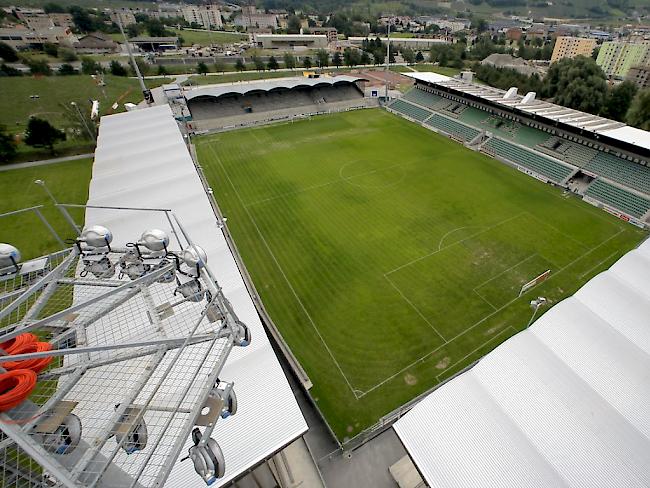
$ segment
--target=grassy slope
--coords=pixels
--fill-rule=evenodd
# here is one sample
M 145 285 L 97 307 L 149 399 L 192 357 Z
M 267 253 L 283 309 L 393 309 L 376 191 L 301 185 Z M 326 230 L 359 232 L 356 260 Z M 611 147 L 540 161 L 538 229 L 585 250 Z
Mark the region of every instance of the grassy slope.
M 60 213 L 52 205 L 43 188 L 33 183 L 35 179 L 43 179 L 60 203 L 86 204 L 92 167 L 92 159 L 83 159 L 50 165 L 5 171 L 0 171 L 0 213 L 38 205 L 47 205 L 43 212 L 60 236 L 65 239 L 73 236 L 71 229 Z M 60 247 L 35 215 L 27 217 L 7 217 L 0 220 L 0 242 L 7 242 L 17 246 L 26 260 L 60 248 Z M 83 222 L 81 212 L 72 212 L 76 222 Z M 41 240 L 34 234 L 35 229 L 45 239 Z
M 315 118 L 308 121 L 221 134 L 198 139 L 199 157 L 262 299 L 286 339 L 314 382 L 312 393 L 338 436 L 343 440 L 375 422 L 381 416 L 461 369 L 525 326 L 530 316 L 529 299 L 541 294 L 554 303 L 576 290 L 581 284 L 641 240 L 643 232 L 496 161 L 378 109 Z M 517 300 L 517 291 L 521 284 L 549 267 L 556 272 L 551 279 Z
M 6 125 L 11 132 L 18 132 L 24 130 L 28 117 L 34 115 L 47 119 L 58 127 L 64 127 L 66 122 L 61 105 L 69 106 L 70 102 L 75 101 L 83 111 L 90 110 L 89 100 L 96 99 L 100 101 L 100 116 L 112 113 L 111 105 L 118 100 L 120 105 L 116 111 L 123 111 L 123 104 L 128 102 L 137 103 L 143 99 L 137 79 L 105 75 L 106 87 L 99 87 L 89 75 L 68 76 L 0 78 L 0 93 L 11 95 L 0 97 L 0 124 Z M 149 87 L 157 86 L 170 80 L 147 80 Z M 39 95 L 40 99 L 30 99 L 30 95 Z
M 301 76 L 304 71 L 314 71 L 311 69 L 299 68 L 292 72 L 286 71 L 265 71 L 261 72 L 255 71 L 228 73 L 216 76 L 207 76 L 199 75 L 190 77 L 191 82 L 198 85 L 226 83 L 240 81 L 246 81 L 259 79 L 280 78 L 284 77 Z M 351 70 L 347 68 L 334 68 L 324 70 L 331 74 L 346 73 Z

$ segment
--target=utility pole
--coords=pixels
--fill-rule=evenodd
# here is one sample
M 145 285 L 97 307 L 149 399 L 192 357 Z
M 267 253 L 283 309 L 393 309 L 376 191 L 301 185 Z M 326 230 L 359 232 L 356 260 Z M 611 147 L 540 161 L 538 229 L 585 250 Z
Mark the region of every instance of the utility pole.
M 386 72 L 385 87 L 385 100 L 384 104 L 388 102 L 388 93 L 389 89 L 388 82 L 388 76 L 390 60 L 390 29 L 391 19 L 389 18 L 387 26 L 387 51 L 385 67 Z
M 119 13 L 115 16 L 118 22 L 118 26 L 126 44 L 128 54 L 137 78 L 138 78 L 145 101 L 147 105 L 151 105 L 153 101 L 152 95 L 150 90 L 146 86 L 143 78 L 141 74 L 138 66 L 136 62 L 131 49 L 130 44 L 124 31 Z
M 76 109 L 76 111 L 83 125 L 91 138 L 92 139 L 96 142 L 96 138 L 94 133 L 92 132 L 87 124 L 85 119 L 82 114 L 76 102 L 72 101 L 74 102 L 70 102 L 72 106 Z

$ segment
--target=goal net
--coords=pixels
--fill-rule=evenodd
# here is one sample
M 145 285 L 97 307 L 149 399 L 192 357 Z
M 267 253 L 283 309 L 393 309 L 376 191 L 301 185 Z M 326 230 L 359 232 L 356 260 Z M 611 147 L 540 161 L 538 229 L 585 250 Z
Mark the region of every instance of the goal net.
M 538 284 L 544 281 L 549 277 L 551 271 L 550 269 L 545 271 L 530 281 L 524 284 L 521 288 L 520 292 L 518 296 L 520 297 L 528 290 L 532 288 Z

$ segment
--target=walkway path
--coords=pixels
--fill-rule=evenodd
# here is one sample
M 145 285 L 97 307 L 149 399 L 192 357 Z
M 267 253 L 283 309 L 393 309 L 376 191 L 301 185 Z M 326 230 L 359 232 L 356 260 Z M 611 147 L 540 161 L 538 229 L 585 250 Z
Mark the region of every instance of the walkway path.
M 83 154 L 43 160 L 26 162 L 22 163 L 18 163 L 6 165 L 0 165 L 0 171 L 6 171 L 14 169 L 20 169 L 24 168 L 40 166 L 52 164 L 68 161 L 94 157 L 94 153 L 86 153 L 88 154 Z

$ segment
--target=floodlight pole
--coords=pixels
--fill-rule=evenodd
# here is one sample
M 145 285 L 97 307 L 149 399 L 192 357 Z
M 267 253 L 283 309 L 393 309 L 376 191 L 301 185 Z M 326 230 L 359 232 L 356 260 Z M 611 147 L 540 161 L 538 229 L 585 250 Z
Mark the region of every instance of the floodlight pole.
M 138 78 L 145 101 L 149 105 L 148 97 L 149 91 L 146 86 L 138 66 L 133 55 L 130 45 L 123 28 L 119 12 L 116 16 L 118 26 L 126 44 L 128 54 L 137 78 Z
M 390 28 L 391 22 L 390 17 L 387 24 L 387 51 L 385 67 L 386 71 L 385 88 L 385 100 L 384 104 L 388 102 L 388 93 L 389 89 L 388 84 L 388 76 L 390 60 Z
M 96 138 L 95 136 L 90 129 L 85 120 L 79 108 L 77 103 L 73 101 L 74 102 L 70 102 L 73 107 L 75 108 L 78 115 L 82 123 L 92 140 L 96 142 Z
M 531 301 L 531 306 L 533 309 L 533 313 L 526 327 L 527 328 L 529 328 L 533 321 L 539 309 L 542 306 L 546 304 L 546 299 L 543 297 L 539 297 L 536 299 Z

